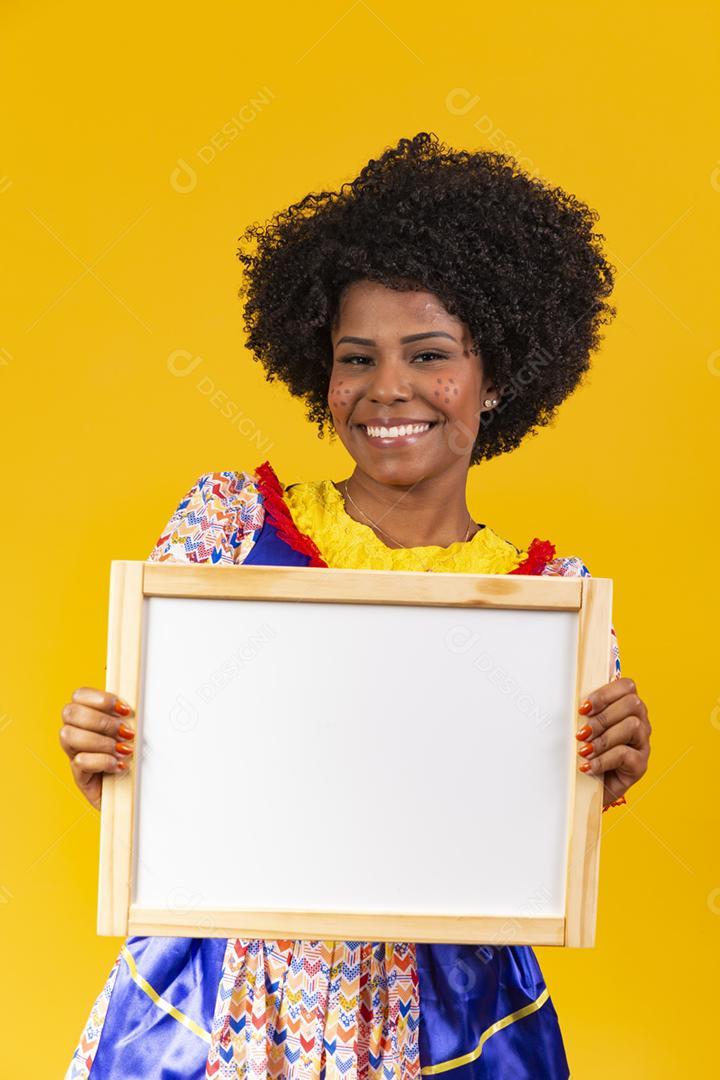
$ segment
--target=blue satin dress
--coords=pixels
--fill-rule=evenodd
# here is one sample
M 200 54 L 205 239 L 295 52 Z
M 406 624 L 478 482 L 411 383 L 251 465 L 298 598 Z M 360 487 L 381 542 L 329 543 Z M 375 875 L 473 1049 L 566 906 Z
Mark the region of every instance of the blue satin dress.
M 420 1007 L 419 1048 L 422 1076 L 442 1075 L 449 1080 L 567 1080 L 570 1074 L 557 1015 L 531 946 L 416 944 L 416 956 Z M 115 969 L 114 984 L 106 990 L 111 994 L 90 1073 L 91 1080 L 205 1080 L 205 1066 L 227 939 L 150 937 L 129 937 L 122 948 L 122 961 Z M 266 516 L 263 527 L 243 565 L 307 566 L 311 557 L 289 547 Z M 77 1051 L 65 1080 L 85 1076 Z

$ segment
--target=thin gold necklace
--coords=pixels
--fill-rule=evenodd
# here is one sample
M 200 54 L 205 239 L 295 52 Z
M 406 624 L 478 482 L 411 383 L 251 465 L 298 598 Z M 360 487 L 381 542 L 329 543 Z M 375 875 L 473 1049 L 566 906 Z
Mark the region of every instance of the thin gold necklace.
M 375 529 L 377 529 L 392 540 L 401 547 L 410 550 L 408 546 L 403 544 L 374 522 L 372 518 L 363 510 L 358 505 L 352 497 L 347 488 L 347 480 L 342 482 L 343 493 L 346 498 L 359 510 L 361 514 L 368 519 Z M 463 542 L 467 542 L 473 522 L 471 516 Z

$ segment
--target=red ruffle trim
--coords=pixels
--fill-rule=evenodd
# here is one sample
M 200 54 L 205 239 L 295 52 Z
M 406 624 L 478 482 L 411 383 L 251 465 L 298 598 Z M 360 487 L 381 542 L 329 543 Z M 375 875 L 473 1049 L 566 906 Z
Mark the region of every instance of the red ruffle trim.
M 507 573 L 511 574 L 536 575 L 541 574 L 546 564 L 555 556 L 556 550 L 555 545 L 550 542 L 534 538 L 529 545 L 527 557 L 516 567 Z
M 267 460 L 255 470 L 257 486 L 263 498 L 265 513 L 281 539 L 288 543 L 293 549 L 310 556 L 310 566 L 324 567 L 328 565 L 323 559 L 319 550 L 313 540 L 297 528 L 283 496 L 283 489 L 270 463 Z
M 281 539 L 288 543 L 293 549 L 310 556 L 310 566 L 328 567 L 312 538 L 300 532 L 294 522 L 290 511 L 284 500 L 283 489 L 270 462 L 266 461 L 255 470 L 257 486 L 263 498 L 265 512 Z M 556 548 L 551 542 L 534 538 L 529 546 L 527 557 L 509 574 L 537 575 L 541 574 L 546 564 L 555 556 Z

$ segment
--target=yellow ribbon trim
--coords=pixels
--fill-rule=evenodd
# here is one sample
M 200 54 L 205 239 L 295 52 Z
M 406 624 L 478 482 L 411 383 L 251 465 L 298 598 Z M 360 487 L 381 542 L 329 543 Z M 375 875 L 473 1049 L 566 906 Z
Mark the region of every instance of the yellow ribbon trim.
M 127 964 L 133 981 L 144 991 L 159 1008 L 170 1015 L 207 1043 L 211 1043 L 211 1035 L 186 1015 L 172 1005 L 157 992 L 138 971 L 134 958 L 124 943 L 121 948 L 121 953 Z
M 434 1065 L 421 1067 L 421 1075 L 433 1075 L 466 1065 L 475 1060 L 481 1055 L 484 1044 L 493 1034 L 514 1022 L 539 1009 L 549 997 L 549 991 L 547 986 L 536 1000 L 497 1021 L 484 1031 L 476 1048 L 472 1051 L 462 1056 Z
M 472 1051 L 459 1057 L 420 1069 L 422 1075 L 433 1075 L 466 1065 L 475 1060 L 481 1055 L 484 1045 L 492 1035 L 527 1015 L 539 1009 L 550 996 L 547 986 L 536 1000 L 495 1022 L 483 1032 L 476 1048 Z M 170 1015 L 207 1043 L 211 1044 L 211 1034 L 162 997 L 138 971 L 134 958 L 125 943 L 121 947 L 121 954 L 127 963 L 132 979 L 160 1009 Z

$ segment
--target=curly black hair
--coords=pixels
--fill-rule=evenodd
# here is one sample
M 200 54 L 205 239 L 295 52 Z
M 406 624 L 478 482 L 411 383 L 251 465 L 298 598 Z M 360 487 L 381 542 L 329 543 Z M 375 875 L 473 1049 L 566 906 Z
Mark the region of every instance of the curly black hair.
M 606 301 L 614 285 L 614 269 L 605 259 L 600 242 L 605 237 L 592 231 L 599 215 L 570 194 L 524 172 L 513 157 L 493 151 L 451 151 L 432 133 L 421 132 L 370 160 L 355 179 L 334 192 L 310 193 L 263 225 L 251 224 L 239 239 L 238 257 L 243 266 L 244 317 L 247 345 L 266 370 L 268 382 L 280 377 L 293 395 L 307 401 L 307 419 L 334 434 L 327 396 L 332 359 L 331 333 L 343 291 L 351 282 L 368 278 L 392 288 L 428 290 L 467 325 L 486 372 L 502 392 L 498 408 L 481 413 L 478 434 L 471 452 L 471 465 L 517 447 L 525 436 L 548 423 L 588 369 L 590 352 L 599 344 L 599 328 L 617 313 Z

